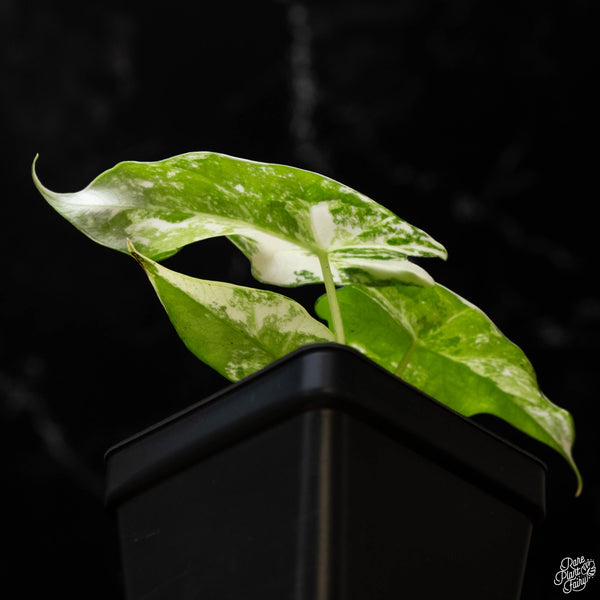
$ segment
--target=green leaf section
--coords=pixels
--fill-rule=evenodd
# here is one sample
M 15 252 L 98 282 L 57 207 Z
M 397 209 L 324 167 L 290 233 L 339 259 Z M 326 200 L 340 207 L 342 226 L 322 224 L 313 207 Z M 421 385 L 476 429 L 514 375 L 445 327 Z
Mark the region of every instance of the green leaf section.
M 283 286 L 293 286 L 322 281 L 321 260 L 328 259 L 335 284 L 386 284 L 399 281 L 431 286 L 434 282 L 422 268 L 409 261 L 408 257 L 447 257 L 444 248 L 424 232 L 404 221 L 369 198 L 327 177 L 288 166 L 256 162 L 210 152 L 193 152 L 157 162 L 124 162 L 103 173 L 84 189 L 75 193 L 56 193 L 42 186 L 33 166 L 34 183 L 44 197 L 59 213 L 96 242 L 126 252 L 129 238 L 144 256 L 159 260 L 173 254 L 189 243 L 217 236 L 228 236 L 251 261 L 254 276 L 260 281 Z
M 539 388 L 533 368 L 523 352 L 503 335 L 482 311 L 446 288 L 436 284 L 430 288 L 401 285 L 382 287 L 348 286 L 338 291 L 337 296 L 344 323 L 347 343 L 356 348 L 387 369 L 465 416 L 486 413 L 500 417 L 518 429 L 558 451 L 569 463 L 577 478 L 579 495 L 582 484 L 581 477 L 571 453 L 575 435 L 573 420 L 568 412 L 549 401 Z M 316 306 L 318 315 L 326 320 L 330 318 L 327 298 L 322 296 Z
M 131 254 L 144 269 L 177 332 L 187 347 L 201 360 L 232 381 L 236 381 L 262 368 L 297 348 L 310 343 L 333 341 L 333 335 L 327 327 L 309 315 L 303 307 L 289 298 L 276 293 L 223 283 L 197 279 L 169 270 L 139 253 L 130 245 Z

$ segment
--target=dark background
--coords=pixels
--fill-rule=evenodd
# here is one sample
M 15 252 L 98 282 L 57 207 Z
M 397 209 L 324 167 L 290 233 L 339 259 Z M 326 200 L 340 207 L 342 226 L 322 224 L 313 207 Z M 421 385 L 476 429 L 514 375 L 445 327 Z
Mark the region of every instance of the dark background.
M 566 555 L 600 559 L 600 497 L 597 382 L 600 300 L 597 276 L 597 98 L 591 85 L 598 76 L 597 20 L 593 0 L 548 1 L 432 0 L 313 2 L 184 3 L 0 0 L 0 132 L 2 143 L 2 281 L 0 285 L 0 384 L 4 494 L 2 544 L 8 551 L 0 566 L 4 588 L 15 584 L 21 598 L 38 597 L 39 590 L 65 598 L 121 598 L 115 523 L 103 508 L 103 451 L 119 440 L 224 386 L 225 381 L 198 362 L 179 342 L 141 270 L 127 257 L 93 244 L 54 213 L 34 189 L 30 176 L 31 159 L 39 152 L 38 174 L 50 189 L 74 192 L 120 160 L 156 160 L 192 150 L 212 150 L 255 160 L 289 164 L 325 173 L 375 199 L 447 245 L 449 261 L 424 264 L 438 280 L 484 309 L 503 331 L 529 354 L 546 395 L 574 414 L 578 436 L 574 454 L 586 480 L 582 498 L 573 499 L 574 480 L 561 459 L 535 444 L 531 445 L 549 464 L 548 519 L 534 534 L 523 596 L 525 600 L 563 597 L 551 582 L 561 559 Z M 192 275 L 252 284 L 245 261 L 220 239 L 201 243 L 171 259 L 168 265 Z M 590 598 L 600 590 L 598 576 L 581 595 Z M 312 301 L 321 290 L 305 289 L 297 294 Z

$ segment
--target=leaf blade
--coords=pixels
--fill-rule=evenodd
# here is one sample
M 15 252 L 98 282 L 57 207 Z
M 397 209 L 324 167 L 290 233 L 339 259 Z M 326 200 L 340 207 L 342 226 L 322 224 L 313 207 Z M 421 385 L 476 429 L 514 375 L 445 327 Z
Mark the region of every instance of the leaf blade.
M 178 334 L 188 349 L 204 362 L 232 381 L 236 381 L 262 368 L 297 348 L 310 343 L 333 341 L 333 335 L 326 326 L 310 316 L 302 306 L 280 294 L 225 283 L 202 280 L 187 276 L 168 269 L 142 255 L 130 244 L 131 254 L 145 271 Z
M 501 418 L 520 430 L 557 451 L 570 465 L 577 479 L 577 495 L 581 490 L 581 476 L 572 456 L 572 448 L 575 434 L 572 416 L 565 410 L 550 402 L 540 389 L 532 366 L 522 350 L 504 336 L 485 314 L 472 304 L 437 283 L 432 289 L 401 285 L 384 287 L 349 286 L 337 291 L 346 329 L 347 342 L 392 372 L 397 372 L 400 365 L 402 378 L 465 416 L 488 413 Z M 327 299 L 323 296 L 317 303 L 317 315 L 328 319 Z
M 315 254 L 327 250 L 337 284 L 408 279 L 426 286 L 434 283 L 425 271 L 407 260 L 410 256 L 446 258 L 446 250 L 423 231 L 407 223 L 369 198 L 327 177 L 288 166 L 256 162 L 210 152 L 192 152 L 156 162 L 123 162 L 104 172 L 79 193 L 59 194 L 45 188 L 37 176 L 34 162 L 32 173 L 35 185 L 47 201 L 75 226 L 98 243 L 126 252 L 126 239 L 130 239 L 143 254 L 155 260 L 171 255 L 187 244 L 214 236 L 228 235 L 251 261 L 254 274 L 259 280 L 276 285 L 293 286 L 322 280 Z M 289 267 L 276 258 L 283 252 L 287 253 Z

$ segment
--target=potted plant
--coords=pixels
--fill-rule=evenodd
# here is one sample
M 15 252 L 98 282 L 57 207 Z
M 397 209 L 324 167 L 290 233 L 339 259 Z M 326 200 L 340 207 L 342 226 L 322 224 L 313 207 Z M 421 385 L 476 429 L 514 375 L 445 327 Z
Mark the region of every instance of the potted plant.
M 180 337 L 194 354 L 234 382 L 232 386 L 118 445 L 107 453 L 107 501 L 118 513 L 127 598 L 307 598 L 330 599 L 411 597 L 518 598 L 532 527 L 544 515 L 544 466 L 537 460 L 477 425 L 468 417 L 489 412 L 560 453 L 572 467 L 580 494 L 581 478 L 571 454 L 575 431 L 571 416 L 542 395 L 530 362 L 478 308 L 436 282 L 409 257 L 446 257 L 444 246 L 365 196 L 327 177 L 288 166 L 260 163 L 209 152 L 195 152 L 152 163 L 124 162 L 105 172 L 79 193 L 58 194 L 43 187 L 33 167 L 34 183 L 46 200 L 76 227 L 97 242 L 132 255 L 146 273 Z M 171 270 L 158 263 L 191 242 L 224 235 L 248 257 L 256 280 L 283 287 L 323 283 L 326 292 L 315 305 L 317 320 L 295 301 L 272 291 L 197 279 Z

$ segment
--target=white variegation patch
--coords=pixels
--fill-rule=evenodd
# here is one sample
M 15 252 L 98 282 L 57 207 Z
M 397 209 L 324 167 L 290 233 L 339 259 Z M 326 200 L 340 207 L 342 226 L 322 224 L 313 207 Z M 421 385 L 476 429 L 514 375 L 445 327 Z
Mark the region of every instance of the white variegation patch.
M 329 203 L 324 201 L 311 206 L 310 209 L 310 220 L 313 237 L 319 249 L 324 250 L 329 250 L 336 235 L 337 228 L 332 215 L 329 210 Z

